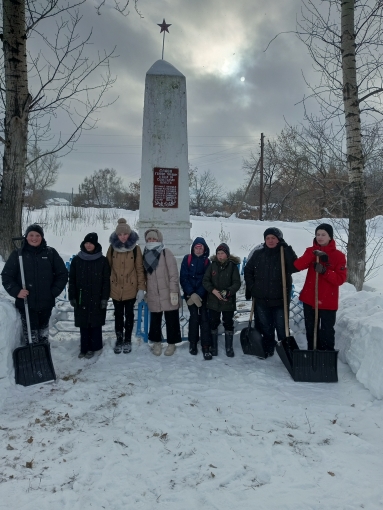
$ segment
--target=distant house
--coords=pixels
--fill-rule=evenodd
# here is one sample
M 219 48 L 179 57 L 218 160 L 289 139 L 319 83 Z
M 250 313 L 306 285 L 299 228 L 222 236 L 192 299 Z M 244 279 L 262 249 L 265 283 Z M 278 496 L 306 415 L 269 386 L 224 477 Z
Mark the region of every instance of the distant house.
M 48 206 L 52 205 L 61 206 L 65 206 L 70 205 L 70 203 L 67 199 L 61 198 L 50 198 L 45 201 L 45 204 Z

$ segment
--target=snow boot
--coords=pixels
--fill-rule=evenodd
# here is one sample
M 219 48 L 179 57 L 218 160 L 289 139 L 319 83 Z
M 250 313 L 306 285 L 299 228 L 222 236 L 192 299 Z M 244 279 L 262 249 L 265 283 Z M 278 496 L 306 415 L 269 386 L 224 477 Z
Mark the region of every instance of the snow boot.
M 94 355 L 94 352 L 92 351 L 88 351 L 85 355 L 84 357 L 87 359 L 91 359 Z
M 125 342 L 124 342 L 122 346 L 123 352 L 124 353 L 130 353 L 132 349 L 132 346 L 131 341 L 127 341 Z
M 202 346 L 202 350 L 203 356 L 205 360 L 211 360 L 212 358 L 212 353 L 210 351 L 210 347 L 208 346 Z
M 234 332 L 232 331 L 225 331 L 225 343 L 226 355 L 229 357 L 234 357 L 233 344 L 233 338 Z
M 152 353 L 157 356 L 160 356 L 162 352 L 162 346 L 161 342 L 154 342 L 152 349 Z
M 216 329 L 211 331 L 212 341 L 212 345 L 210 351 L 213 357 L 218 355 L 218 329 Z
M 176 348 L 175 344 L 168 344 L 168 345 L 164 353 L 165 356 L 172 356 L 174 353 L 176 349 Z
M 192 355 L 197 355 L 198 351 L 197 344 L 196 342 L 189 342 L 189 353 Z
M 122 352 L 123 344 L 123 337 L 122 333 L 118 333 L 116 334 L 117 338 L 116 343 L 114 349 L 114 353 L 119 354 Z

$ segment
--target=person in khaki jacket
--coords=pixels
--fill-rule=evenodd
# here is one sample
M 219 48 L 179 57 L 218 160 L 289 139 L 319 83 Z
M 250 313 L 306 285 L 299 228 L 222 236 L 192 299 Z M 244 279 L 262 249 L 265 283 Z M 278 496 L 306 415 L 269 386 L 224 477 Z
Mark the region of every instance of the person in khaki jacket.
M 115 322 L 116 342 L 114 351 L 117 355 L 122 352 L 127 353 L 131 353 L 131 338 L 134 322 L 134 307 L 135 301 L 143 301 L 146 287 L 142 253 L 140 248 L 137 244 L 139 237 L 137 233 L 131 229 L 124 218 L 120 218 L 115 231 L 111 235 L 109 240 L 110 245 L 106 255 L 111 269 L 111 289 L 110 296 L 113 301 L 115 312 Z
M 163 312 L 165 317 L 167 337 L 167 341 L 168 345 L 164 353 L 167 356 L 173 355 L 175 351 L 175 344 L 181 342 L 181 337 L 179 317 L 180 298 L 179 277 L 178 269 L 176 260 L 173 254 L 169 249 L 164 247 L 162 234 L 158 229 L 152 228 L 145 232 L 145 247 L 143 257 L 143 262 L 147 279 L 147 301 L 148 307 L 151 313 L 150 328 L 148 337 L 154 344 L 152 352 L 158 356 L 162 354 L 162 347 L 161 343 L 162 339 L 161 330 L 162 318 Z

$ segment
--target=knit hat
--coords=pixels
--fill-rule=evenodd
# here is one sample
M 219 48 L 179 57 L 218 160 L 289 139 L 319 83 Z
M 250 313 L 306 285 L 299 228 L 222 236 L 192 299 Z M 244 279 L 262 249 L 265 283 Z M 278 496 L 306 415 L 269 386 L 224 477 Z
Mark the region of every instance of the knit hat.
M 83 243 L 90 243 L 94 245 L 95 247 L 98 243 L 98 237 L 97 233 L 93 232 L 91 232 L 85 236 Z
M 227 244 L 225 243 L 221 243 L 216 249 L 216 255 L 218 251 L 222 251 L 226 253 L 227 257 L 231 256 L 230 255 L 230 250 Z
M 28 226 L 25 233 L 25 238 L 31 231 L 36 232 L 40 234 L 43 239 L 44 237 L 44 233 L 43 229 L 40 225 L 36 224 L 31 224 L 33 225 Z
M 272 235 L 278 238 L 278 240 L 282 240 L 283 238 L 283 234 L 281 230 L 275 227 L 270 227 L 265 230 L 263 235 L 265 240 L 268 235 Z
M 130 234 L 131 232 L 131 227 L 127 223 L 126 219 L 122 218 L 121 218 L 119 219 L 118 220 L 118 224 L 116 228 L 115 232 L 117 235 L 122 234 Z
M 159 238 L 158 233 L 156 231 L 152 230 L 148 230 L 145 234 L 145 240 L 147 240 L 149 238 L 156 239 L 158 242 Z
M 333 237 L 333 229 L 332 225 L 325 223 L 321 223 L 323 224 L 318 225 L 315 230 L 315 235 L 316 235 L 318 230 L 323 230 L 327 232 L 331 239 L 332 241 Z

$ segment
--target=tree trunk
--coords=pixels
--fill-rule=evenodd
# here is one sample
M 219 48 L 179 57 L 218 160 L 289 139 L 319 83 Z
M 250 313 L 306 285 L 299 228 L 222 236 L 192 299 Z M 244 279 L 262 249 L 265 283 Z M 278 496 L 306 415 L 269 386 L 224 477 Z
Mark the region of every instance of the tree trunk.
M 0 214 L 0 253 L 6 261 L 13 248 L 11 237 L 21 235 L 22 208 L 27 156 L 28 117 L 31 98 L 28 91 L 25 21 L 25 0 L 3 0 L 3 43 L 5 83 L 6 91 L 5 96 L 6 104 L 4 126 L 5 144 L 3 160 L 3 173 L 1 187 Z
M 342 0 L 341 5 L 341 45 L 343 80 L 343 98 L 345 117 L 347 152 L 347 163 L 349 179 L 349 229 L 347 255 L 348 261 L 348 281 L 356 287 L 357 291 L 362 290 L 365 272 L 366 238 L 366 197 L 364 177 L 364 164 L 362 148 L 360 111 L 358 94 L 355 53 L 355 35 L 354 22 L 355 0 Z

